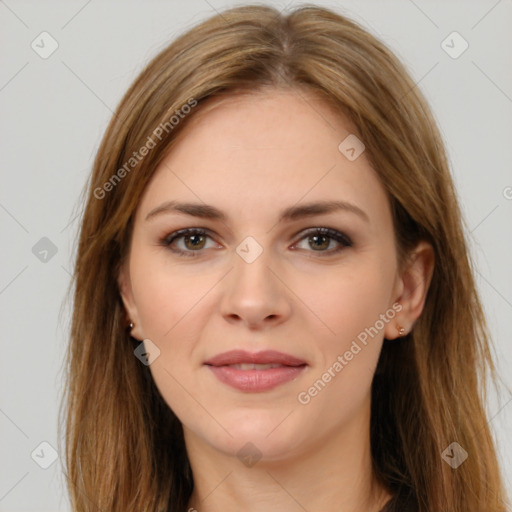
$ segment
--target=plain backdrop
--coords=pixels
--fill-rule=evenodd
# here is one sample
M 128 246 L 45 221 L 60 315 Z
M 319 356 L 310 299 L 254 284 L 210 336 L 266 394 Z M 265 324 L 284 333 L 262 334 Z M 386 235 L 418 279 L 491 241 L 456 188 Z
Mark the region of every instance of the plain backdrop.
M 0 511 L 70 511 L 70 507 L 62 473 L 62 442 L 57 432 L 59 402 L 63 388 L 62 371 L 69 324 L 70 304 L 63 304 L 73 265 L 79 196 L 105 128 L 123 93 L 148 61 L 178 35 L 221 9 L 238 4 L 221 0 L 155 1 L 37 1 L 0 0 L 0 107 L 1 111 L 0 154 L 0 318 L 1 334 L 0 377 Z M 512 338 L 512 65 L 512 0 L 452 1 L 403 0 L 385 1 L 311 2 L 334 9 L 358 21 L 386 43 L 401 58 L 430 103 L 444 137 L 470 238 L 477 279 L 495 343 L 495 352 L 503 382 L 511 388 Z M 512 396 L 503 384 L 500 394 L 492 393 L 487 407 L 508 487 L 512 487 Z M 282 8 L 299 5 L 292 2 L 263 2 Z

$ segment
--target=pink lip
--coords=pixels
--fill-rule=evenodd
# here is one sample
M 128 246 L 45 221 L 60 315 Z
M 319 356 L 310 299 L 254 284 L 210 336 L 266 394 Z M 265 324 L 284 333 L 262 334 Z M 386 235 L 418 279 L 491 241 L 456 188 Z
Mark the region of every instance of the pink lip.
M 258 364 L 280 364 L 288 366 L 300 366 L 306 364 L 306 362 L 291 355 L 272 350 L 267 350 L 254 353 L 242 350 L 233 350 L 219 354 L 204 362 L 204 364 L 215 366 L 221 366 L 233 364 L 249 363 Z
M 308 366 L 306 362 L 291 355 L 271 350 L 254 353 L 241 350 L 234 350 L 217 355 L 204 363 L 220 381 L 238 390 L 249 392 L 259 392 L 269 390 L 294 379 Z M 242 370 L 231 367 L 227 365 L 244 364 L 279 364 L 279 367 L 265 370 Z

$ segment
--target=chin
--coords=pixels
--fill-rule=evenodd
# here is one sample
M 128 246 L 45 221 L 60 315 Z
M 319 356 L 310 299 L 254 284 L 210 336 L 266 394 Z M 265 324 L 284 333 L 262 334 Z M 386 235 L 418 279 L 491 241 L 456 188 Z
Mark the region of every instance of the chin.
M 260 458 L 262 463 L 266 461 L 279 461 L 290 457 L 302 444 L 306 444 L 307 438 L 301 440 L 300 436 L 304 437 L 306 430 L 304 424 L 299 424 L 292 414 L 287 418 L 288 411 L 280 410 L 271 411 L 266 410 L 258 411 L 233 411 L 223 417 L 219 416 L 218 420 L 229 433 L 218 427 L 213 431 L 205 428 L 204 422 L 193 429 L 195 435 L 200 437 L 213 448 L 227 455 L 235 456 L 243 461 L 246 456 Z

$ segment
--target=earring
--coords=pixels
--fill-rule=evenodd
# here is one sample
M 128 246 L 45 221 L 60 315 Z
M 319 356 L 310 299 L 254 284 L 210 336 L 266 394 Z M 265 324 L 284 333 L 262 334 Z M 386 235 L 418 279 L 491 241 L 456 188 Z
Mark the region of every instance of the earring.
M 134 323 L 132 322 L 130 322 L 129 327 L 130 331 L 133 329 L 134 325 Z
M 399 336 L 404 336 L 405 332 L 406 332 L 404 327 L 398 326 L 397 327 L 397 331 L 398 329 Z

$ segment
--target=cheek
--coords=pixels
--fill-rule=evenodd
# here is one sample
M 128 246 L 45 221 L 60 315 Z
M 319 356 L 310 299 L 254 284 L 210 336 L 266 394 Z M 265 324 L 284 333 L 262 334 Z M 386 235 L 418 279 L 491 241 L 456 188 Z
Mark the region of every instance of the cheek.
M 309 323 L 311 330 L 313 322 L 322 327 L 322 339 L 335 350 L 341 350 L 362 332 L 373 326 L 387 310 L 390 293 L 392 271 L 384 272 L 379 265 L 370 264 L 362 265 L 356 272 L 353 267 L 347 267 L 323 276 L 318 276 L 314 279 L 308 278 L 307 281 L 297 282 L 294 289 L 311 311 Z M 382 326 L 378 324 L 379 330 Z
M 195 387 L 193 379 L 194 350 L 212 313 L 208 292 L 218 279 L 207 275 L 180 271 L 180 265 L 170 266 L 159 257 L 153 256 L 149 259 L 134 259 L 132 278 L 132 286 L 140 321 L 144 336 L 152 341 L 160 351 L 159 355 L 151 364 L 149 368 L 156 386 L 167 404 L 183 422 L 205 422 L 204 411 L 191 397 Z
M 204 313 L 198 316 L 197 311 L 201 309 L 203 300 L 218 279 L 211 275 L 205 275 L 199 272 L 193 274 L 189 271 L 185 271 L 178 265 L 171 266 L 159 255 L 158 257 L 134 259 L 132 275 L 132 286 L 138 312 L 145 337 L 167 343 L 172 339 L 174 333 L 185 325 L 194 329 L 199 328 L 200 322 L 206 320 Z M 189 322 L 190 317 L 194 317 L 194 323 Z
M 383 323 L 381 314 L 385 316 L 390 292 L 389 274 L 383 274 L 377 266 L 367 266 L 365 272 L 342 275 L 325 283 L 324 289 L 327 293 L 310 295 L 315 312 L 329 328 L 323 336 L 314 336 L 313 330 L 310 331 L 320 357 L 295 398 L 304 422 L 312 418 L 322 418 L 323 426 L 318 428 L 326 431 L 334 426 L 348 423 L 358 412 L 368 398 L 374 373 L 378 360 L 383 340 Z

